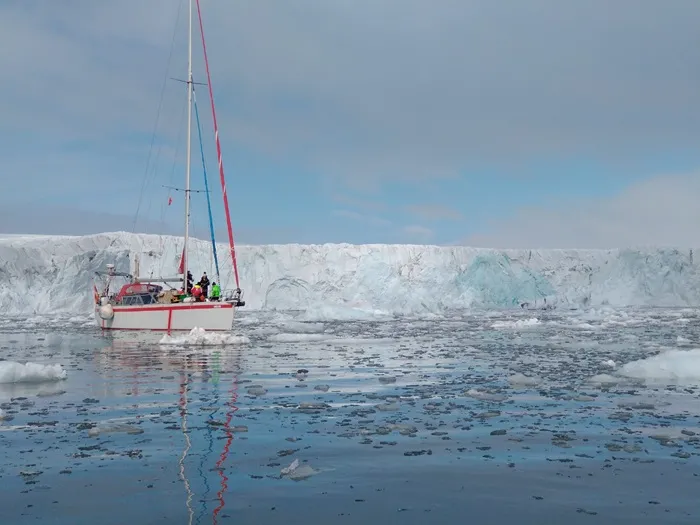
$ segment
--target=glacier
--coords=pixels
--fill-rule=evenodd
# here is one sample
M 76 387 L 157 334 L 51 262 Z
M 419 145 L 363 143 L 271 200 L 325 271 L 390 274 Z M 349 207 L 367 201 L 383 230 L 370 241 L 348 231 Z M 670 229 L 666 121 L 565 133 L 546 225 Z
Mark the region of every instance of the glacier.
M 615 307 L 676 306 L 700 305 L 700 274 L 691 249 L 660 248 L 587 250 L 563 249 L 520 250 L 424 245 L 285 244 L 281 245 L 240 245 L 236 251 L 246 310 L 299 310 L 335 312 L 349 309 L 373 315 L 441 313 L 456 309 L 483 308 L 520 308 L 522 303 L 538 308 L 545 304 L 574 308 L 607 305 Z M 5 315 L 86 314 L 91 313 L 93 273 L 112 262 L 119 271 L 132 271 L 134 256 L 139 255 L 141 277 L 174 275 L 184 240 L 174 236 L 118 232 L 81 236 L 0 235 L 0 312 Z M 211 278 L 215 273 L 210 241 L 191 239 L 190 267 L 196 280 L 205 270 Z M 234 288 L 228 244 L 217 244 L 223 280 L 222 288 Z

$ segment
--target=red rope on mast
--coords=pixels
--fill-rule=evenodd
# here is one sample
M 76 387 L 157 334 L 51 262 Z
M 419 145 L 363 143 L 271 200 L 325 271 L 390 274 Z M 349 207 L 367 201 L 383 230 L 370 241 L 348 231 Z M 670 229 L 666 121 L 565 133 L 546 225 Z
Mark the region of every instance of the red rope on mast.
M 209 91 L 213 120 L 220 178 L 227 224 L 229 242 L 233 268 L 236 282 L 236 287 L 240 289 L 236 255 L 229 209 L 226 186 L 221 149 L 220 145 L 218 127 L 216 116 L 213 93 L 203 28 L 200 5 L 200 1 L 196 0 L 197 10 L 202 44 L 207 77 L 207 82 Z

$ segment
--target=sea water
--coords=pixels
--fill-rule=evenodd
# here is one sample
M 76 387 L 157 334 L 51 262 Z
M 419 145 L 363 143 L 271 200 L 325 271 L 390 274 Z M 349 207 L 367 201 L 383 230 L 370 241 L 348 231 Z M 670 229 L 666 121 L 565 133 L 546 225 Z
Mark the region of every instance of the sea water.
M 700 486 L 700 328 L 698 313 L 693 309 L 597 310 L 520 312 L 457 312 L 444 316 L 401 318 L 383 316 L 338 320 L 296 312 L 249 312 L 241 316 L 233 334 L 103 334 L 85 317 L 0 318 L 0 524 L 249 523 L 438 523 L 697 524 L 700 520 L 697 498 Z

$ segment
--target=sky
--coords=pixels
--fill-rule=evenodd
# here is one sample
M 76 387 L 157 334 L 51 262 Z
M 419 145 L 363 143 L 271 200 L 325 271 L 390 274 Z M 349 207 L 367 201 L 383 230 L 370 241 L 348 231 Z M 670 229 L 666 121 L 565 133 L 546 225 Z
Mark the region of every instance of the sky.
M 278 0 L 254 1 L 200 0 L 235 240 L 241 243 L 408 243 L 516 248 L 604 248 L 638 246 L 700 246 L 700 30 L 700 3 L 696 0 L 568 0 L 438 0 Z M 186 85 L 176 80 L 187 77 L 187 1 L 0 0 L 0 124 L 0 233 L 84 234 L 115 230 L 183 234 L 185 221 L 183 191 L 186 165 Z M 195 86 L 217 241 L 227 240 L 207 85 Z M 208 238 L 206 193 L 192 194 L 192 235 Z M 191 188 L 202 191 L 204 182 L 196 122 L 193 114 Z M 194 17 L 193 72 L 196 82 L 206 83 L 196 9 Z

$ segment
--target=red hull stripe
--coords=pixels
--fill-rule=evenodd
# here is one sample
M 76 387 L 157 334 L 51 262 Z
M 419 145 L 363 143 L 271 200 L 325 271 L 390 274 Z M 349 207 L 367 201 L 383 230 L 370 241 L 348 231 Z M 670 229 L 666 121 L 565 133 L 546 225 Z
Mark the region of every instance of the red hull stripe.
M 167 328 L 168 332 L 170 332 L 172 324 L 172 319 L 173 311 L 171 308 L 168 312 L 168 321 Z
M 201 310 L 219 308 L 224 309 L 233 308 L 233 303 L 207 303 L 205 304 L 168 305 L 158 306 L 145 306 L 127 307 L 117 306 L 113 307 L 115 313 L 120 312 L 139 312 L 176 311 Z

